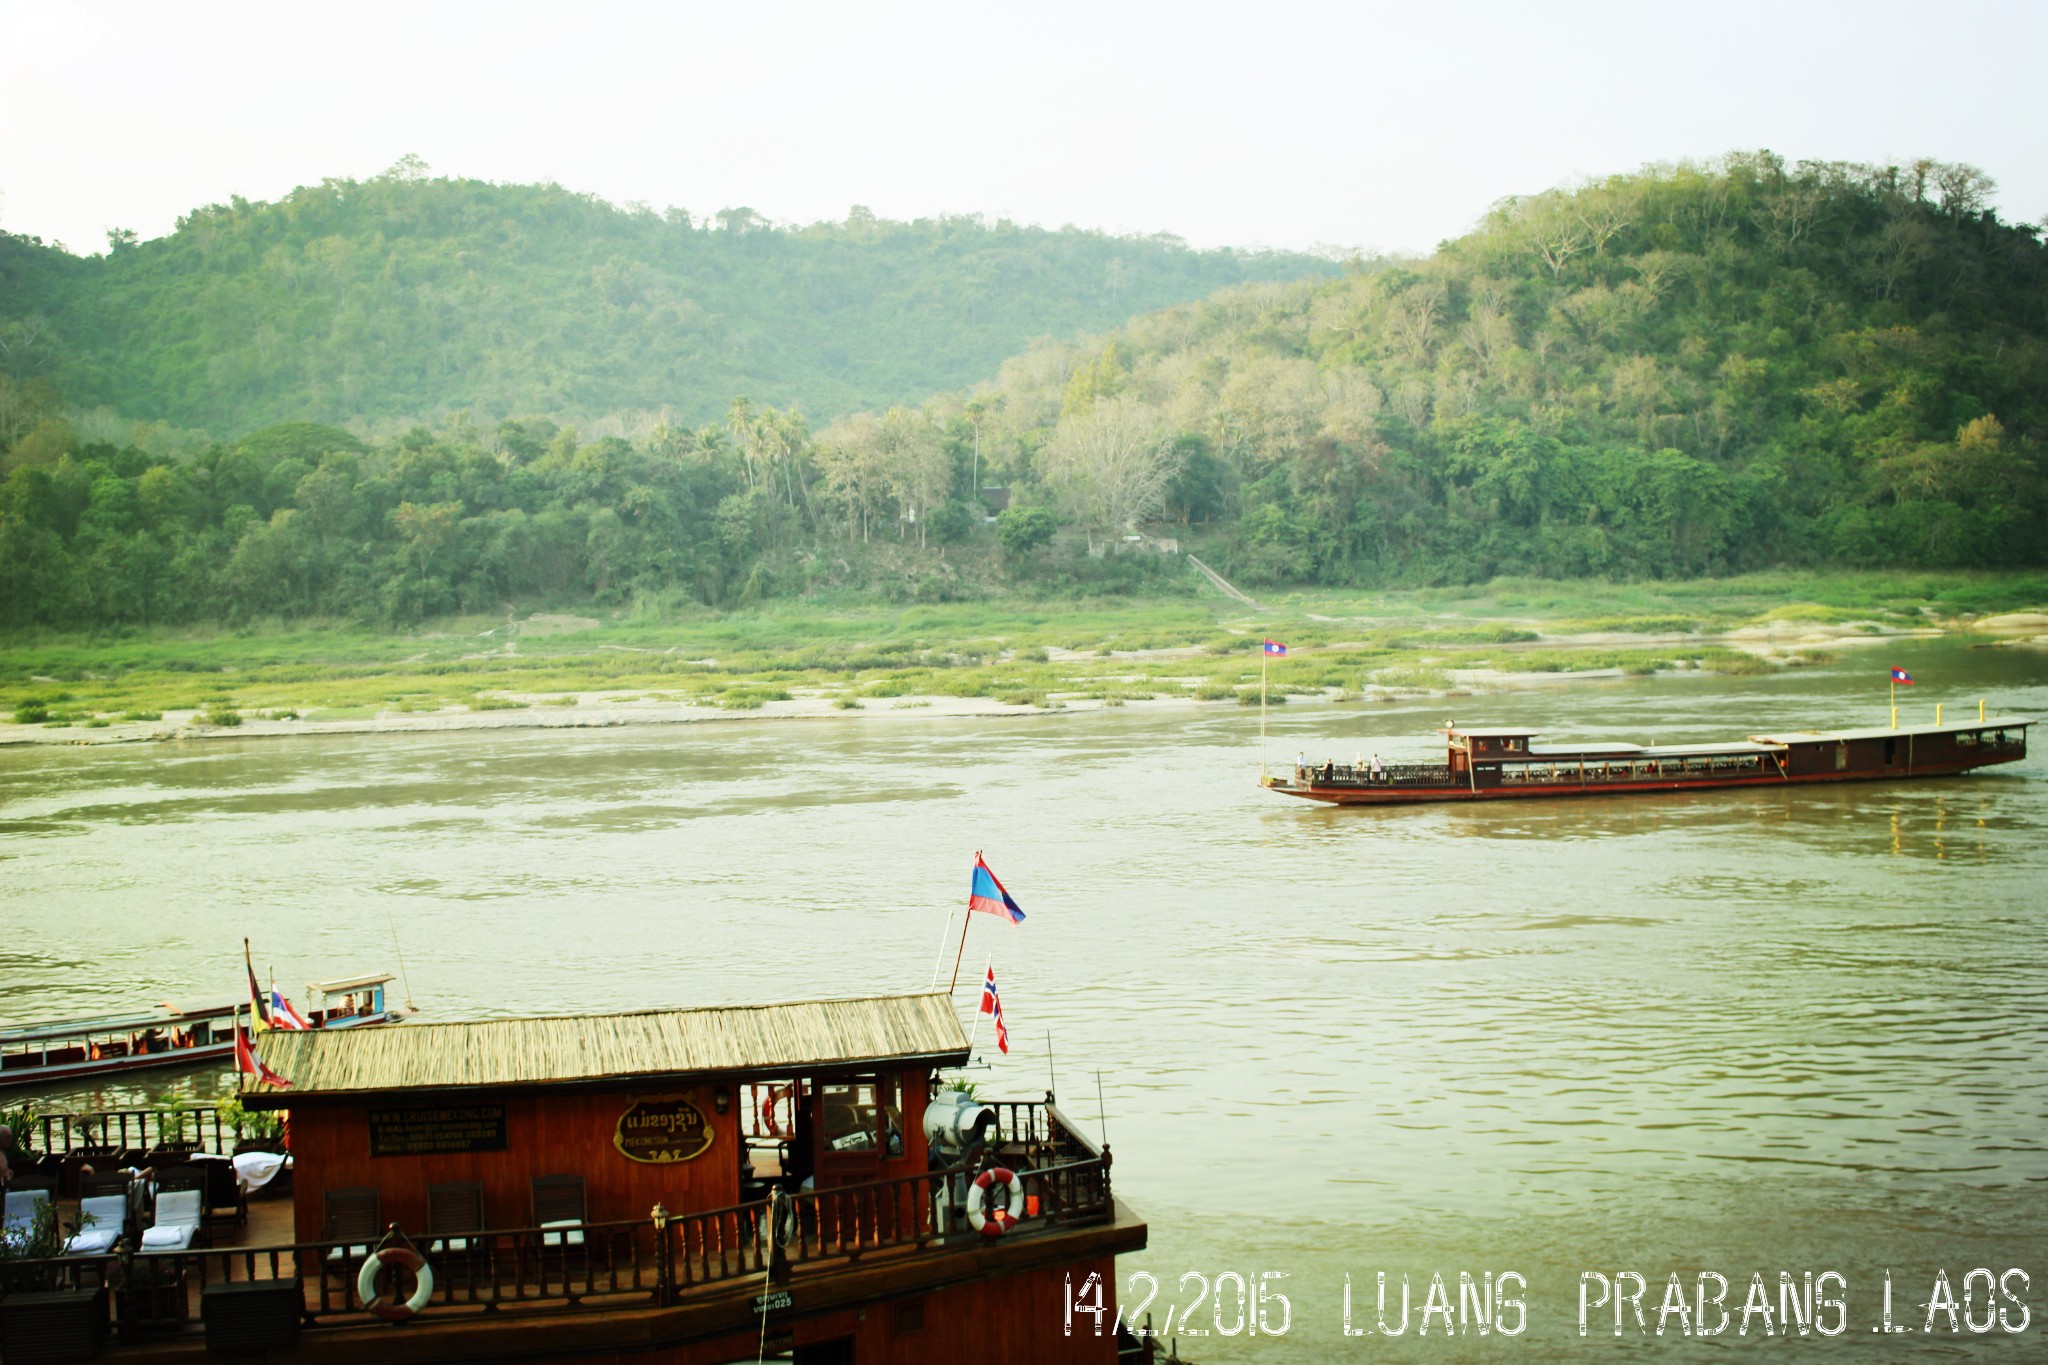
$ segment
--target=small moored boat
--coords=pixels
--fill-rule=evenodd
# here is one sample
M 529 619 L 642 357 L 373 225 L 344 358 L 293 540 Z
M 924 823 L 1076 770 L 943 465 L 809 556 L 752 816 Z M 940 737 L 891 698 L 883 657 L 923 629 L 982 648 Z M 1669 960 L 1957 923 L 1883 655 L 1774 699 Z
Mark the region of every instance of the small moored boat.
M 233 1061 L 236 1023 L 247 1016 L 250 1003 L 245 998 L 190 1009 L 166 1002 L 153 1010 L 0 1028 L 0 1088 L 59 1085 L 82 1078 L 153 1068 Z M 398 1021 L 416 1012 L 410 1005 L 394 1006 L 386 998 L 386 985 L 395 977 L 385 972 L 310 984 L 307 990 L 318 1003 L 307 1012 L 304 1023 L 316 1031 L 363 1027 Z
M 1981 715 L 1973 722 L 1927 726 L 1760 734 L 1730 742 L 1683 745 L 1645 745 L 1602 741 L 1538 748 L 1538 729 L 1442 727 L 1447 747 L 1444 763 L 1298 762 L 1289 776 L 1264 776 L 1261 784 L 1278 793 L 1341 805 L 1377 805 L 1611 794 L 1945 776 L 2025 758 L 2029 718 Z

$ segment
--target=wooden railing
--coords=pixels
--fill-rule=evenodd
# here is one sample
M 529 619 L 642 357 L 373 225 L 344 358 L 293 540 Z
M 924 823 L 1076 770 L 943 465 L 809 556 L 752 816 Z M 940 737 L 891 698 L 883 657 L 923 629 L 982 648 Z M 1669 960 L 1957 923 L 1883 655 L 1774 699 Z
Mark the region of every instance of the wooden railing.
M 526 1228 L 465 1234 L 413 1234 L 405 1238 L 434 1269 L 435 1289 L 418 1322 L 448 1321 L 501 1312 L 546 1313 L 677 1303 L 694 1288 L 757 1276 L 781 1283 L 834 1272 L 875 1254 L 932 1255 L 983 1243 L 957 1212 L 976 1171 L 962 1164 L 945 1170 L 789 1195 L 698 1213 L 575 1225 L 583 1240 L 571 1245 L 565 1228 Z M 106 1286 L 115 1324 L 124 1333 L 196 1326 L 198 1297 L 208 1285 L 268 1281 L 297 1282 L 305 1325 L 318 1328 L 364 1321 L 357 1276 L 373 1247 L 359 1240 L 137 1253 L 126 1240 L 115 1254 L 0 1261 L 0 1294 Z M 1049 1105 L 1018 1106 L 1006 1115 L 1019 1142 L 1036 1141 L 1043 1150 L 1071 1147 L 1080 1157 L 1019 1171 L 1027 1215 L 1008 1237 L 1108 1218 L 1112 1209 L 1108 1152 L 1098 1152 Z
M 100 1157 L 137 1152 L 145 1154 L 159 1150 L 200 1151 L 230 1156 L 242 1135 L 238 1126 L 223 1122 L 217 1106 L 205 1105 L 180 1110 L 163 1108 L 109 1110 L 78 1114 L 56 1113 L 39 1115 L 35 1121 L 41 1140 L 34 1150 L 41 1155 Z

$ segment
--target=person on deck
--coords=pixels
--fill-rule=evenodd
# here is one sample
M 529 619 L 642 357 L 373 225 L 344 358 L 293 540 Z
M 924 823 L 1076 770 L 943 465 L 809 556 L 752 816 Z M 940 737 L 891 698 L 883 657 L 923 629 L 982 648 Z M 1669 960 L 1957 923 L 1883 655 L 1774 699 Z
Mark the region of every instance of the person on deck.
M 1385 772 L 1380 756 L 1376 752 L 1372 755 L 1370 764 L 1371 780 L 1375 783 L 1380 783 L 1385 781 Z

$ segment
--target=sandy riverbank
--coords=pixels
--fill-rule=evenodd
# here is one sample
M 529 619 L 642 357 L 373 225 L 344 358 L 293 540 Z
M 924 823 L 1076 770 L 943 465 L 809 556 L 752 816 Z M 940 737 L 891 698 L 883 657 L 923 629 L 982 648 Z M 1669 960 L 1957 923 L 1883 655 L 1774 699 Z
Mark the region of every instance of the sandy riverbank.
M 1167 694 L 1149 698 L 1049 697 L 1049 704 L 1031 705 L 982 696 L 918 695 L 861 698 L 856 706 L 841 705 L 839 695 L 801 695 L 739 708 L 646 696 L 639 691 L 504 695 L 513 705 L 480 710 L 454 704 L 435 710 L 388 708 L 371 715 L 319 719 L 269 719 L 246 715 L 233 727 L 202 723 L 203 710 L 166 710 L 160 719 L 60 726 L 0 725 L 0 746 L 166 743 L 374 734 L 428 734 L 470 730 L 559 729 L 907 718 L 1001 719 L 1081 713 L 1119 707 L 1151 711 L 1242 706 L 1237 698 L 1208 699 L 1170 692 L 1185 680 L 1141 670 L 1122 679 L 1133 687 L 1156 686 Z M 1542 649 L 1619 647 L 1649 649 L 1710 645 L 1742 650 L 1778 668 L 1808 664 L 1815 649 L 1874 645 L 1911 637 L 1934 637 L 1962 631 L 2003 633 L 2000 644 L 2048 643 L 2048 615 L 2028 613 L 1900 631 L 1868 623 L 1833 624 L 1770 622 L 1718 634 L 1579 632 L 1540 636 L 1537 640 L 1485 647 L 1494 654 Z M 1459 668 L 1456 655 L 1478 647 L 1448 645 L 1431 662 L 1443 686 L 1376 686 L 1368 672 L 1357 689 L 1295 690 L 1275 701 L 1383 703 L 1430 696 L 1457 697 L 1612 680 L 1627 672 L 1613 667 L 1521 672 L 1499 667 Z M 1151 667 L 1203 653 L 1197 648 L 1115 651 L 1108 657 Z M 1048 661 L 1102 657 L 1081 651 L 1048 649 Z M 1663 669 L 1671 676 L 1697 675 L 1698 669 Z

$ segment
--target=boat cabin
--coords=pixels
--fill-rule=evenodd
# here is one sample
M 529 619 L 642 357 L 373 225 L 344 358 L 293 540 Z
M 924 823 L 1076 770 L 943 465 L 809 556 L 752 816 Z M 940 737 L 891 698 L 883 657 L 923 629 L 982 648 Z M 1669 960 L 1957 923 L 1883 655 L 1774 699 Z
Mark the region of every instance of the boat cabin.
M 414 1012 L 409 1009 L 393 1010 L 387 1007 L 386 987 L 395 977 L 390 973 L 377 973 L 307 984 L 309 1010 L 307 1020 L 314 1028 L 341 1028 L 387 1022 Z
M 973 1355 L 987 1322 L 1001 1317 L 1016 1359 L 1118 1360 L 1114 1255 L 1143 1248 L 1146 1227 L 1111 1197 L 1109 1156 L 1046 1101 L 984 1103 L 938 1084 L 936 1071 L 966 1063 L 970 1049 L 948 992 L 840 1000 L 266 1033 L 262 1057 L 276 1079 L 246 1081 L 240 1099 L 248 1110 L 287 1110 L 294 1175 L 289 1248 L 236 1252 L 305 1324 L 394 1362 L 459 1359 L 646 1360 L 663 1365 L 708 1365 L 794 1350 L 795 1358 L 889 1364 Z M 1062 1329 L 1071 1285 L 1109 1305 L 1099 1327 Z M 409 1283 L 386 1259 L 402 1250 L 433 1273 Z M 374 1318 L 395 1313 L 431 1330 L 387 1333 Z M 1008 1222 L 985 1224 L 983 1202 L 1005 1199 Z
M 57 1084 L 67 1080 L 148 1066 L 180 1065 L 220 1057 L 232 1051 L 235 1002 L 187 1009 L 166 1003 L 151 1011 L 0 1029 L 0 1086 Z
M 560 1209 L 594 1223 L 644 1218 L 656 1204 L 677 1215 L 738 1205 L 777 1184 L 793 1191 L 879 1181 L 928 1169 L 922 1118 L 932 1071 L 966 1061 L 966 1043 L 947 996 L 931 994 L 784 1005 L 418 1024 L 393 1029 L 267 1033 L 264 1060 L 290 1087 L 257 1086 L 242 1097 L 247 1108 L 290 1108 L 298 1196 L 297 1233 L 306 1242 L 327 1233 L 334 1190 L 370 1192 L 382 1223 L 427 1230 L 434 1220 L 434 1187 L 458 1181 L 476 1186 L 486 1227 L 535 1227 Z M 540 1189 L 549 1180 L 576 1194 L 550 1207 Z

